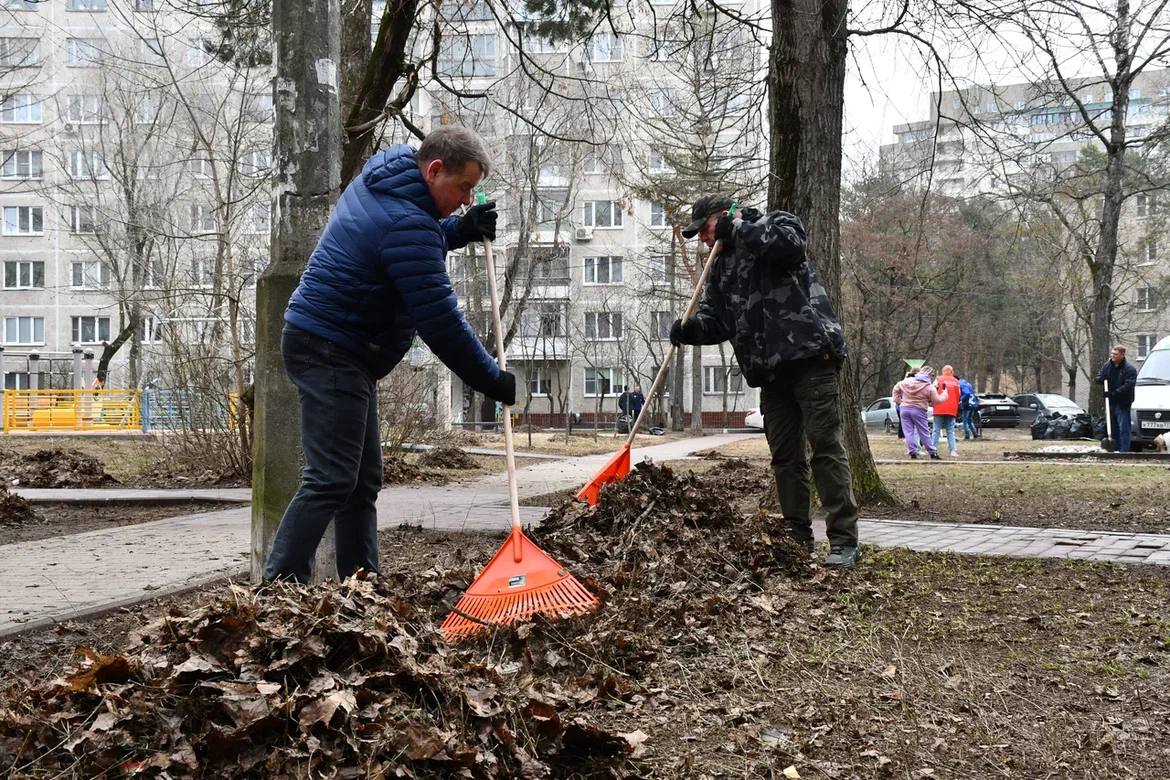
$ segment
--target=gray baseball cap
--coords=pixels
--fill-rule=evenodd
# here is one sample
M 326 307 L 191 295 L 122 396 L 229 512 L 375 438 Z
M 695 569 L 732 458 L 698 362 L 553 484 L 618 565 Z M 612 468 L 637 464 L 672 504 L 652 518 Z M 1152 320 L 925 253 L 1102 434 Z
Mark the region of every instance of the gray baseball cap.
M 733 201 L 733 195 L 719 193 L 701 195 L 693 204 L 691 213 L 692 221 L 686 228 L 682 230 L 682 235 L 686 238 L 690 238 L 698 234 L 703 225 L 711 215 L 729 209 Z

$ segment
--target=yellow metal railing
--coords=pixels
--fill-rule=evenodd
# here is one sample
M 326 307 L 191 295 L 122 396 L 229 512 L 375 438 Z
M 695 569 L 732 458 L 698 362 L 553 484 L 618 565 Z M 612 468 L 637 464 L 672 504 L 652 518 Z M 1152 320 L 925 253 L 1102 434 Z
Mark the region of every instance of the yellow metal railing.
M 91 431 L 142 430 L 140 389 L 104 389 L 100 390 L 7 390 L 2 392 L 3 431 Z

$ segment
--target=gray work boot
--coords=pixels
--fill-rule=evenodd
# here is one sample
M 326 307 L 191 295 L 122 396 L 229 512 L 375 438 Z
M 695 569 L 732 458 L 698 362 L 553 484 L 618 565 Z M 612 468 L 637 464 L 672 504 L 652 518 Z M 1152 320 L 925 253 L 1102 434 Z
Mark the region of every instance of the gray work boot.
M 861 554 L 859 548 L 855 546 L 839 545 L 833 544 L 825 561 L 825 566 L 833 568 L 851 568 L 857 564 L 861 558 Z

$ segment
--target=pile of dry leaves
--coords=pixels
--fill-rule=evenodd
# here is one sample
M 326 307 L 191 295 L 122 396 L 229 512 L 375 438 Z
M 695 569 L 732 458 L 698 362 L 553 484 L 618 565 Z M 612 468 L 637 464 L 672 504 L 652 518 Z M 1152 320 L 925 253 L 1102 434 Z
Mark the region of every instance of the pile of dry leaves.
M 33 510 L 31 503 L 17 495 L 9 492 L 4 484 L 0 482 L 0 526 L 19 526 L 34 522 L 39 522 L 40 518 Z
M 6 454 L 0 463 L 0 479 L 12 485 L 34 488 L 81 488 L 102 487 L 119 483 L 117 479 L 107 473 L 101 461 L 94 457 L 74 449 L 53 448 L 39 450 L 30 454 Z
M 478 468 L 478 463 L 469 455 L 458 447 L 441 445 L 426 451 L 420 455 L 418 461 L 420 465 L 425 467 L 460 470 L 469 470 Z
M 571 714 L 558 685 L 547 691 L 540 681 L 511 667 L 474 664 L 441 642 L 429 619 L 395 597 L 380 594 L 369 580 L 351 579 L 343 585 L 326 584 L 312 589 L 276 584 L 260 590 L 235 588 L 229 597 L 185 614 L 170 614 L 145 628 L 122 655 L 103 656 L 87 649 L 82 667 L 51 684 L 27 690 L 9 690 L 0 704 L 0 757 L 19 774 L 92 776 L 106 774 L 238 776 L 499 777 L 591 776 L 626 761 L 641 736 L 606 732 Z

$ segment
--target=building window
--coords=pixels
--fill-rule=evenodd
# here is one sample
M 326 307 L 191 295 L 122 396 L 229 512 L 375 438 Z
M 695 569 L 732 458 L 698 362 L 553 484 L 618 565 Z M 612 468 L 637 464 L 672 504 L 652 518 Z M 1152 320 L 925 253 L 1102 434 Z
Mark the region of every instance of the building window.
M 192 231 L 203 232 L 217 232 L 217 220 L 215 211 L 212 205 L 208 204 L 192 204 L 190 208 L 190 226 Z
M 1136 216 L 1139 218 L 1146 218 L 1154 215 L 1158 213 L 1158 203 L 1155 195 L 1148 193 L 1140 193 L 1135 196 L 1135 204 Z
M 608 340 L 619 340 L 622 336 L 622 312 L 585 312 L 585 336 L 587 340 L 597 341 Z
M 669 89 L 663 88 L 654 88 L 649 93 L 649 104 L 651 109 L 654 114 L 660 117 L 673 117 L 676 112 L 674 97 Z
M 37 11 L 41 3 L 41 0 L 0 0 L 0 8 L 11 11 Z
M 1156 334 L 1143 334 L 1137 336 L 1137 359 L 1144 360 L 1149 354 L 1157 343 L 1158 338 Z
M 584 396 L 592 397 L 613 395 L 622 385 L 623 379 L 623 372 L 621 368 L 615 367 L 600 367 L 596 368 L 586 367 L 584 371 Z
M 4 288 L 9 289 L 31 289 L 44 287 L 44 263 L 40 261 L 18 261 L 4 261 Z
M 213 177 L 213 164 L 211 159 L 204 157 L 195 157 L 188 160 L 188 169 L 190 174 L 196 178 L 205 179 L 209 179 Z
M 104 108 L 101 96 L 92 94 L 75 94 L 66 96 L 65 101 L 65 122 L 77 124 L 97 124 L 103 122 Z
M 652 148 L 649 153 L 649 164 L 648 168 L 650 173 L 673 173 L 674 169 L 669 163 L 661 152 Z
M 70 207 L 70 229 L 73 234 L 92 234 L 96 232 L 97 216 L 96 207 L 87 205 L 81 206 L 74 206 Z
M 1159 297 L 1156 289 L 1149 287 L 1137 288 L 1137 309 L 1140 311 L 1153 311 L 1157 309 L 1159 305 Z
M 2 178 L 7 179 L 28 180 L 33 179 L 38 180 L 43 177 L 43 153 L 39 150 L 5 150 L 3 159 Z
M 148 316 L 144 322 L 143 343 L 150 343 L 148 344 L 160 343 L 164 340 L 165 332 L 165 321 L 158 317 L 152 316 Z
M 107 0 L 67 0 L 66 9 L 70 11 L 80 11 L 103 12 L 107 10 L 108 5 Z
M 662 284 L 668 282 L 668 255 L 651 255 L 648 259 L 648 271 L 651 284 Z
M 546 397 L 551 395 L 551 377 L 545 368 L 541 366 L 531 366 L 526 371 L 528 386 L 528 392 L 531 397 Z
M 737 366 L 704 366 L 703 383 L 703 395 L 722 395 L 725 390 L 730 394 L 743 394 L 744 386 L 742 374 Z
M 69 176 L 75 179 L 87 179 L 102 180 L 110 178 L 100 152 L 93 150 L 75 150 L 70 152 L 67 161 L 66 169 Z
M 591 146 L 585 148 L 582 159 L 582 169 L 585 174 L 602 174 L 615 168 L 620 167 L 621 157 L 620 151 L 617 147 L 609 145 Z
M 564 336 L 566 331 L 565 324 L 565 312 L 563 306 L 557 302 L 530 302 L 521 314 L 519 330 L 519 335 L 528 338 L 554 338 Z
M 66 38 L 65 65 L 73 67 L 95 67 L 101 64 L 103 53 L 103 39 L 81 38 Z
M 624 54 L 622 38 L 612 32 L 599 32 L 590 39 L 589 46 L 589 58 L 591 62 L 619 62 L 623 60 Z
M 36 124 L 42 122 L 42 105 L 40 100 L 37 96 L 26 94 L 9 95 L 0 104 L 0 123 L 19 124 Z
M 214 285 L 215 275 L 215 257 L 200 257 L 193 260 L 192 271 L 192 282 L 195 287 L 200 288 L 209 288 Z
M 270 155 L 268 150 L 260 149 L 256 149 L 245 152 L 241 157 L 239 164 L 239 169 L 242 174 L 253 177 L 261 177 L 267 174 L 271 167 L 270 160 Z
M 143 94 L 135 97 L 133 104 L 133 113 L 134 121 L 139 124 L 154 124 L 158 118 L 160 110 L 160 101 L 157 95 L 149 94 Z
M 497 72 L 497 42 L 495 34 L 483 34 L 479 35 L 458 35 L 446 37 L 442 42 L 436 65 L 438 72 L 443 75 L 465 77 L 495 76 Z
M 253 205 L 250 210 L 250 232 L 254 234 L 261 234 L 268 235 L 271 231 L 271 205 L 266 202 Z
M 1151 238 L 1143 248 L 1139 257 L 1138 266 L 1150 266 L 1156 264 L 1158 256 L 1157 239 Z
M 620 201 L 585 201 L 583 209 L 584 226 L 600 228 L 623 227 L 623 213 Z
M 602 256 L 598 257 L 584 257 L 584 284 L 591 285 L 621 284 L 623 280 L 623 258 L 619 256 Z
M 670 335 L 670 330 L 675 318 L 672 312 L 666 311 L 652 311 L 651 336 L 656 340 L 668 340 Z
M 249 93 L 244 98 L 242 109 L 246 117 L 256 121 L 265 121 L 271 118 L 274 112 L 274 100 L 272 91 L 264 92 Z
M 4 339 L 6 345 L 44 345 L 44 317 L 19 316 L 17 317 L 5 317 L 4 322 Z
M 650 212 L 650 226 L 654 228 L 661 228 L 668 227 L 666 209 L 662 203 L 651 203 Z
M 43 208 L 28 206 L 10 206 L 3 209 L 4 216 L 3 231 L 4 235 L 43 235 Z
M 109 268 L 99 260 L 87 260 L 85 261 L 76 261 L 71 264 L 71 286 L 76 289 L 106 289 L 109 285 Z
M 41 64 L 41 58 L 38 39 L 26 37 L 2 37 L 0 41 L 0 66 L 14 68 L 35 66 Z
M 135 11 L 144 12 L 153 12 L 157 10 L 156 0 L 135 0 Z
M 76 316 L 71 318 L 71 339 L 74 344 L 96 344 L 110 341 L 110 318 L 98 316 Z

